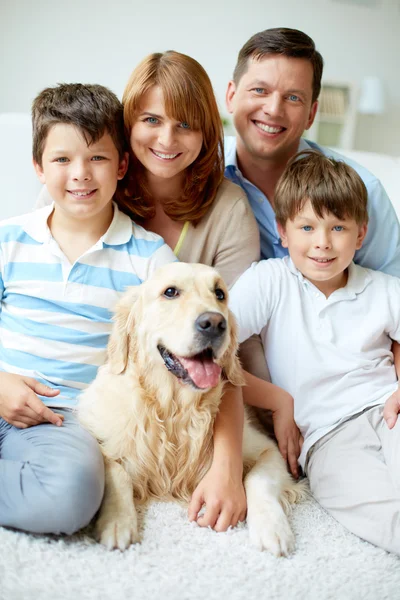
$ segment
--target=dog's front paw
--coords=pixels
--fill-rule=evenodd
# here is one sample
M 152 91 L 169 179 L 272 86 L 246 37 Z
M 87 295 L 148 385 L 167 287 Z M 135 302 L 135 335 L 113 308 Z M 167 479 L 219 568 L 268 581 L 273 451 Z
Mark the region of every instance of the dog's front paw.
M 277 557 L 282 556 L 287 556 L 293 551 L 295 544 L 295 539 L 286 515 L 280 506 L 273 507 L 267 506 L 253 511 L 249 510 L 247 518 L 250 540 L 253 545 L 260 550 L 267 550 Z
M 109 550 L 116 549 L 123 551 L 127 549 L 131 544 L 139 542 L 139 535 L 136 514 L 133 518 L 132 516 L 129 517 L 119 516 L 118 518 L 110 519 L 104 519 L 100 518 L 97 522 L 95 528 L 95 533 L 97 540 Z

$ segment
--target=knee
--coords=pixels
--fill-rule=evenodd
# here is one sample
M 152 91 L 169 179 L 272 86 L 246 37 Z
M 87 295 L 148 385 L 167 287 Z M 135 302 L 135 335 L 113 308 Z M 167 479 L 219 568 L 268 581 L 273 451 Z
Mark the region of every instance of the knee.
M 92 461 L 83 460 L 78 466 L 69 464 L 61 467 L 59 483 L 48 496 L 48 501 L 51 505 L 53 517 L 53 533 L 60 533 L 71 534 L 88 525 L 100 507 L 104 490 L 104 468 L 103 459 L 100 454 L 100 460 Z
M 25 462 L 24 468 L 26 472 L 25 479 L 27 492 L 26 501 L 15 516 L 16 522 L 14 526 L 34 533 L 72 534 L 88 524 L 99 508 L 102 500 L 104 489 L 104 467 L 103 458 L 99 449 L 98 453 L 93 451 L 89 456 L 80 456 L 79 462 L 62 459 L 51 461 L 51 465 L 41 471 L 38 467 Z

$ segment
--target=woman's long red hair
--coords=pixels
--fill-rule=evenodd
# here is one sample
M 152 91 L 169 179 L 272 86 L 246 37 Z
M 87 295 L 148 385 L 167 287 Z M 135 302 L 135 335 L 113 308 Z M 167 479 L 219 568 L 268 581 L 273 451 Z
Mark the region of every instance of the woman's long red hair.
M 124 120 L 126 132 L 128 139 L 141 107 L 143 96 L 154 86 L 159 86 L 163 94 L 166 114 L 177 121 L 186 122 L 194 129 L 202 131 L 203 139 L 201 151 L 195 161 L 186 168 L 185 182 L 180 196 L 166 200 L 162 205 L 166 214 L 175 220 L 196 222 L 203 217 L 214 200 L 224 175 L 223 142 L 223 128 L 211 82 L 203 67 L 191 57 L 174 51 L 168 51 L 164 53 L 154 53 L 145 58 L 133 71 L 123 94 Z M 145 169 L 131 151 L 129 171 L 117 196 L 118 203 L 123 211 L 135 219 L 149 219 L 155 214 L 155 208 L 147 186 Z

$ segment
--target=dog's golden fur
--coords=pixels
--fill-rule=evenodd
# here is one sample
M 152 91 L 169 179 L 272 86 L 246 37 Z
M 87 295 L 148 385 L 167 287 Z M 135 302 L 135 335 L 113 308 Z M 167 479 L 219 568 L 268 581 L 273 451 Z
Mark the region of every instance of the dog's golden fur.
M 235 322 L 228 308 L 226 287 L 216 271 L 206 266 L 175 263 L 161 269 L 147 282 L 126 292 L 116 308 L 115 322 L 108 348 L 108 362 L 100 369 L 94 382 L 81 397 L 78 414 L 81 421 L 100 441 L 106 464 L 106 488 L 97 528 L 100 539 L 106 546 L 123 548 L 138 539 L 134 502 L 143 502 L 149 498 L 189 500 L 194 490 L 210 467 L 213 453 L 213 426 L 220 402 L 224 383 L 223 376 L 219 377 L 214 387 L 200 389 L 183 382 L 167 370 L 159 348 L 165 348 L 175 357 L 193 357 L 204 350 L 203 332 L 199 333 L 195 326 L 200 315 L 217 315 L 228 326 L 209 345 L 213 346 L 214 362 L 220 366 L 225 379 L 236 385 L 243 385 L 242 371 L 236 354 L 237 347 Z M 249 468 L 255 465 L 245 480 L 249 507 L 248 521 L 253 523 L 250 535 L 258 546 L 268 548 L 277 554 L 287 554 L 293 545 L 293 536 L 281 506 L 295 500 L 298 494 L 275 444 L 251 426 L 247 418 L 244 436 L 244 463 Z M 271 479 L 260 480 L 267 465 L 275 470 L 273 485 L 276 489 L 272 510 L 267 500 L 271 497 Z M 260 540 L 256 530 L 265 525 L 270 528 L 276 520 L 279 531 L 267 532 L 274 541 Z M 267 524 L 262 514 L 267 508 L 272 524 Z M 170 297 L 168 290 L 176 290 L 177 294 Z M 267 495 L 266 506 L 260 506 Z

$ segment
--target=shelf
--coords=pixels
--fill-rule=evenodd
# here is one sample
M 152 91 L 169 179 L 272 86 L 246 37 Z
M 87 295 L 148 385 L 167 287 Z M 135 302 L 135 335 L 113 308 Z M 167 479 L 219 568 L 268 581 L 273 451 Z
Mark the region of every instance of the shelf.
M 355 130 L 356 114 L 356 89 L 352 83 L 346 82 L 324 81 L 322 84 L 319 100 L 319 108 L 313 126 L 305 133 L 305 137 L 322 145 L 339 147 L 345 149 L 351 149 L 353 146 Z
M 323 122 L 339 124 L 344 124 L 346 121 L 346 115 L 339 116 L 323 113 L 319 113 L 318 111 L 316 119 L 319 122 Z

